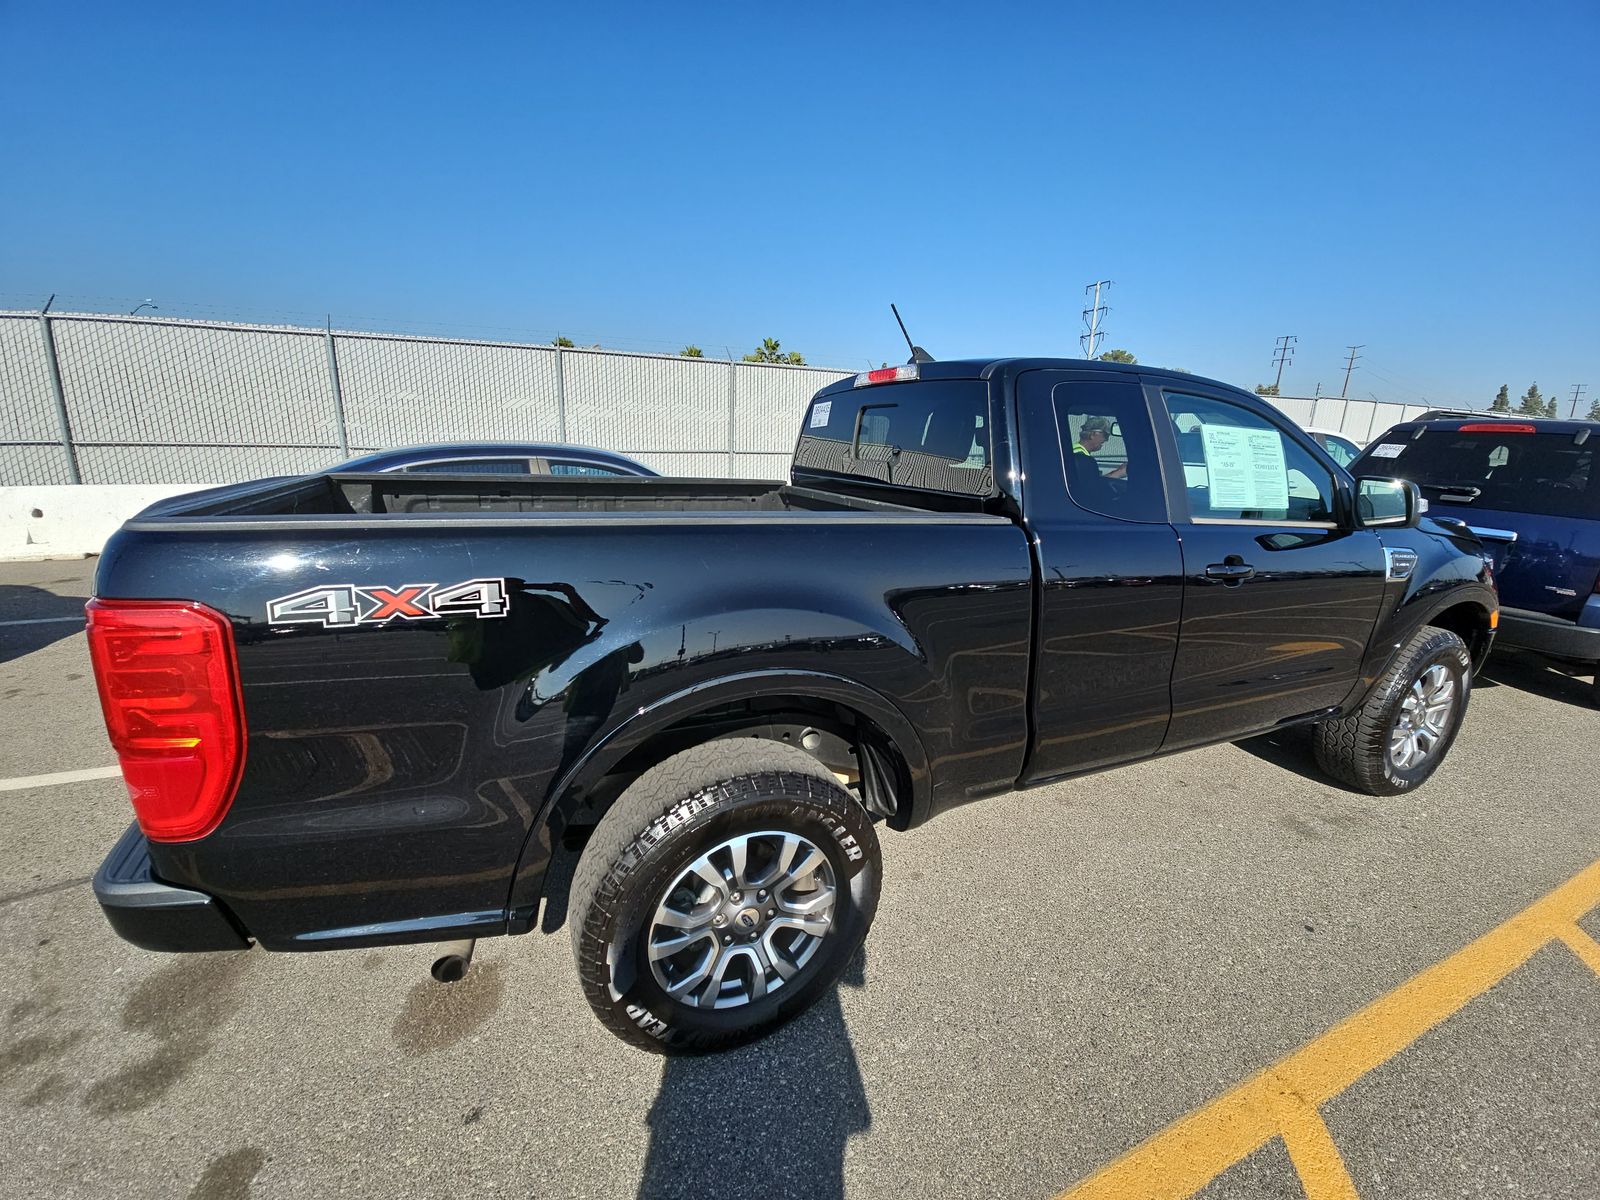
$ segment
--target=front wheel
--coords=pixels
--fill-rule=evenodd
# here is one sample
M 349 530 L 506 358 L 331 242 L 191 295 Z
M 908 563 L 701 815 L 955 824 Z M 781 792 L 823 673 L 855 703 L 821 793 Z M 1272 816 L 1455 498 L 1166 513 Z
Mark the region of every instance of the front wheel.
M 1428 625 L 1413 637 L 1373 688 L 1361 708 L 1347 717 L 1320 722 L 1316 727 L 1315 752 L 1320 766 L 1335 778 L 1371 795 L 1395 795 L 1412 789 L 1432 775 L 1449 750 L 1464 718 L 1471 687 L 1471 660 L 1463 640 L 1452 632 Z
M 645 773 L 628 788 L 598 824 L 574 875 L 571 906 L 574 953 L 585 996 L 601 1021 L 624 1041 L 658 1053 L 699 1053 L 725 1049 L 759 1037 L 800 1013 L 832 985 L 867 933 L 878 901 L 882 861 L 868 814 L 825 767 L 797 748 L 759 739 L 728 739 L 689 749 Z

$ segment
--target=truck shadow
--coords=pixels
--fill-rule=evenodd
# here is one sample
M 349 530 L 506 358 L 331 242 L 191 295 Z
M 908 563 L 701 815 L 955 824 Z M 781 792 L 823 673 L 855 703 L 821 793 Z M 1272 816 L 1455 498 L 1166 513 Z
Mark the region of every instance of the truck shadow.
M 649 1113 L 650 1142 L 638 1191 L 639 1200 L 715 1196 L 837 1200 L 844 1195 L 843 1164 L 848 1138 L 871 1127 L 871 1114 L 858 1064 L 843 1017 L 838 987 L 790 1025 L 756 1044 L 715 1056 L 666 1059 L 658 1095 Z M 841 979 L 841 986 L 865 986 L 865 950 L 853 957 Z
M 1366 794 L 1344 784 L 1323 772 L 1317 764 L 1313 750 L 1313 732 L 1311 726 L 1295 726 L 1231 743 L 1236 747 L 1263 761 L 1279 767 L 1309 781 L 1357 795 Z
M 64 596 L 28 585 L 0 584 L 0 663 L 21 658 L 82 631 L 87 596 Z M 36 624 L 4 624 L 14 622 L 41 622 Z
M 1578 669 L 1557 664 L 1536 655 L 1501 649 L 1496 649 L 1480 673 L 1479 687 L 1484 684 L 1505 686 L 1523 692 L 1583 707 L 1594 707 L 1597 693 L 1590 676 L 1574 676 L 1569 671 Z

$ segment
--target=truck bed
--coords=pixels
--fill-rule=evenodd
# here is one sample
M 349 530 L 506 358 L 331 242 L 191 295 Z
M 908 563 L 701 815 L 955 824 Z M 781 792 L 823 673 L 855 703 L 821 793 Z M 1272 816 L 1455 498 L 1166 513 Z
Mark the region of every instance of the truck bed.
M 251 527 L 261 527 L 261 518 L 290 518 L 298 526 L 307 518 L 448 515 L 458 518 L 468 515 L 647 513 L 666 515 L 848 512 L 915 515 L 926 511 L 896 503 L 768 481 L 674 478 L 487 478 L 482 475 L 359 473 L 273 479 L 183 495 L 150 506 L 129 524 L 142 529 L 173 522 L 185 526 L 248 518 Z

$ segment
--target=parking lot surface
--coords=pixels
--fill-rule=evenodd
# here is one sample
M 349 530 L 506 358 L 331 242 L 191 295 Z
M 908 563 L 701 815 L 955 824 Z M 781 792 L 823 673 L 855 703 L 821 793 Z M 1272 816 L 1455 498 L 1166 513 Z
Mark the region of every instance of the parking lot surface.
M 301 955 L 154 956 L 118 941 L 98 913 L 87 880 L 132 816 L 119 778 L 36 779 L 111 767 L 79 619 L 93 579 L 91 562 L 0 565 L 0 1071 L 0 1175 L 9 1194 L 68 1197 L 581 1196 L 909 1196 L 1200 1195 L 1208 1197 L 1600 1196 L 1600 834 L 1598 723 L 1587 685 L 1527 660 L 1500 658 L 1478 682 L 1461 739 L 1429 785 L 1399 800 L 1354 795 L 1322 779 L 1294 736 L 1204 750 L 973 805 L 908 834 L 884 834 L 884 896 L 864 954 L 837 993 L 768 1041 L 716 1058 L 667 1061 L 623 1047 L 593 1022 L 575 980 L 567 934 L 482 941 L 468 979 L 448 988 L 427 979 L 427 947 Z

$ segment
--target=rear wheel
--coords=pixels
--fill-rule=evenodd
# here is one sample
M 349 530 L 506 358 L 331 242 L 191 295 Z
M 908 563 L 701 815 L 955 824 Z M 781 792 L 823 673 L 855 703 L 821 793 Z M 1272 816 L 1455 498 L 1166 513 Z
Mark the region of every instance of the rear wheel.
M 1337 779 L 1372 795 L 1394 795 L 1410 790 L 1427 779 L 1440 764 L 1458 732 L 1470 696 L 1471 660 L 1463 641 L 1451 631 L 1429 626 L 1416 633 L 1377 683 L 1360 709 L 1346 717 L 1322 722 L 1316 726 L 1315 753 L 1321 767 Z
M 876 910 L 881 874 L 877 840 L 867 813 L 826 768 L 797 748 L 757 739 L 729 739 L 686 750 L 642 775 L 603 817 L 585 851 L 572 884 L 572 943 L 585 996 L 604 1025 L 635 1046 L 662 1053 L 696 1053 L 723 1049 L 757 1038 L 801 1012 L 830 987 L 864 938 Z

